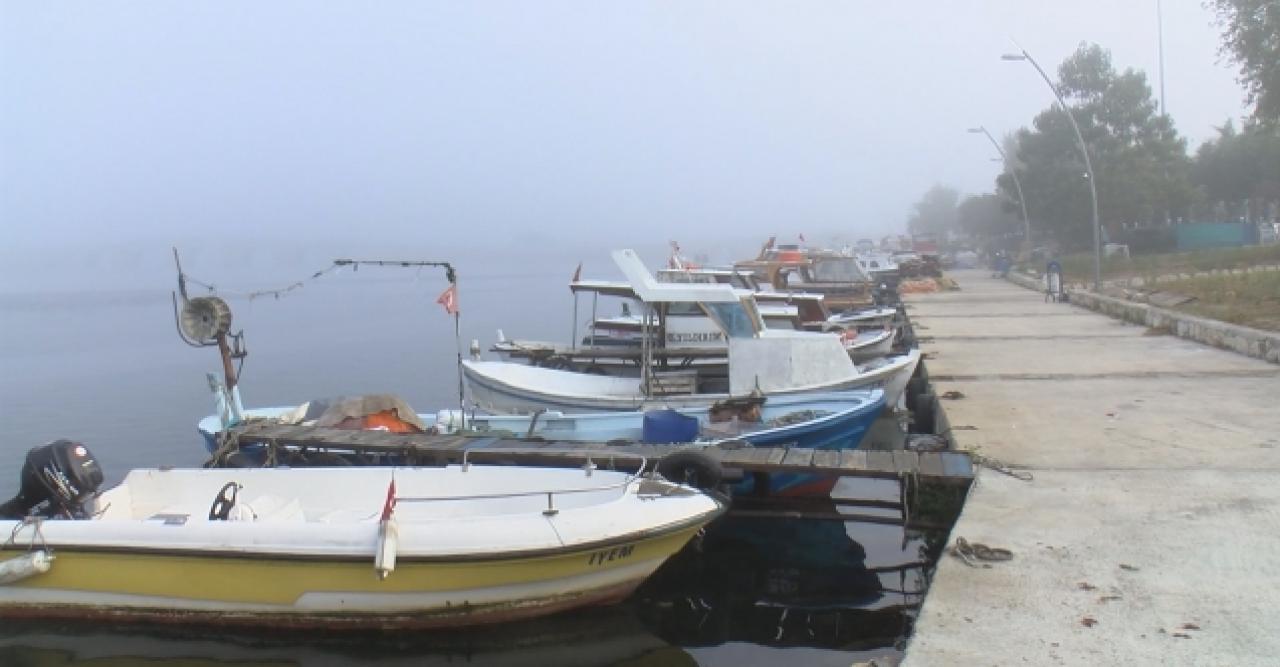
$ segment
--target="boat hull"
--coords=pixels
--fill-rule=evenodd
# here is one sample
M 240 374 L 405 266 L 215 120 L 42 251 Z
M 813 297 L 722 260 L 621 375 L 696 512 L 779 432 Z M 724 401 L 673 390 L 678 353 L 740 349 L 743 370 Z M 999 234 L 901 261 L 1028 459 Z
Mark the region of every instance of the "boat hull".
M 615 603 L 626 597 L 668 557 L 678 551 L 702 527 L 700 522 L 650 537 L 592 546 L 541 557 L 447 561 L 402 559 L 393 575 L 382 581 L 375 576 L 370 560 L 270 557 L 252 554 L 169 554 L 122 550 L 94 550 L 67 546 L 56 548 L 56 561 L 50 572 L 0 588 L 0 616 L 19 618 L 106 619 L 182 624 L 259 625 L 267 621 L 274 627 L 379 628 L 472 626 L 530 618 L 577 607 Z M 26 553 L 23 549 L 0 551 L 0 560 Z
M 506 369 L 519 373 L 524 377 L 508 378 L 490 370 L 496 368 L 492 362 L 463 362 L 463 373 L 472 402 L 483 409 L 495 413 L 518 414 L 532 414 L 539 411 L 560 411 L 565 413 L 638 411 L 668 407 L 675 409 L 703 408 L 731 397 L 727 394 L 682 394 L 649 398 L 641 394 L 638 381 L 615 378 L 595 378 L 577 373 L 505 364 Z M 913 350 L 908 354 L 888 359 L 880 365 L 829 385 L 797 388 L 789 391 L 771 393 L 770 397 L 800 395 L 829 391 L 877 388 L 885 389 L 887 405 L 896 405 L 919 359 L 919 351 Z M 560 387 L 572 387 L 570 391 L 556 390 Z M 623 394 L 614 388 L 626 389 L 629 393 Z M 600 385 L 603 389 L 597 391 L 595 385 Z
M 896 329 L 887 329 L 867 337 L 865 342 L 861 342 L 856 339 L 847 348 L 851 359 L 856 362 L 865 361 L 889 355 L 897 335 Z
M 538 616 L 573 607 L 612 602 L 626 595 L 726 508 L 722 501 L 684 486 L 623 471 L 472 465 L 448 467 L 247 469 L 140 469 L 129 472 L 122 483 L 98 495 L 84 519 L 0 519 L 0 533 L 8 537 L 0 551 L 0 562 L 30 559 L 33 552 L 53 555 L 53 560 L 0 583 L 0 617 L 114 618 L 189 623 L 371 628 L 470 626 Z

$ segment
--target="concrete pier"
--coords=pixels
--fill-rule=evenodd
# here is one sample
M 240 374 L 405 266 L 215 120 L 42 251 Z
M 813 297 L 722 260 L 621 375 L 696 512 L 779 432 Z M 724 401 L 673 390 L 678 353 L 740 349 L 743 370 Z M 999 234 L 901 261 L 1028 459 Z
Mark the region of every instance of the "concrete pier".
M 1280 659 L 1280 367 L 1149 330 L 1066 304 L 1045 303 L 1042 295 L 974 270 L 955 274 L 962 291 L 909 296 L 909 308 L 938 396 L 955 390 L 964 397 L 942 402 L 958 445 L 1032 474 L 1030 481 L 983 469 L 950 538 L 1012 550 L 1013 560 L 969 563 L 944 554 L 906 653 L 906 665 L 1274 665 Z

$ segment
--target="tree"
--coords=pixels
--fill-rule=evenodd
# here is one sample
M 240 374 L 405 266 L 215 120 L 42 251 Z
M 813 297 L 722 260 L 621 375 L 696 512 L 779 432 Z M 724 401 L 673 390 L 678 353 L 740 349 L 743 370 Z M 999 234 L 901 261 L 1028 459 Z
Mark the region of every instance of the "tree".
M 932 233 L 944 239 L 956 226 L 956 209 L 959 198 L 959 194 L 955 189 L 940 185 L 933 185 L 913 207 L 913 212 L 908 222 L 908 229 L 913 234 Z
M 973 239 L 1003 239 L 1020 238 L 1023 234 L 1023 226 L 1019 215 L 1014 212 L 1017 205 L 994 193 L 967 196 L 957 207 L 956 216 L 958 228 Z
M 1246 89 L 1247 101 L 1254 106 L 1254 119 L 1260 122 L 1273 125 L 1280 122 L 1280 3 L 1275 0 L 1210 0 L 1205 3 L 1215 10 L 1223 41 L 1220 51 L 1239 66 L 1239 81 Z
M 1094 167 L 1100 218 L 1105 227 L 1160 222 L 1185 216 L 1196 195 L 1190 183 L 1185 140 L 1178 136 L 1169 117 L 1158 114 L 1145 74 L 1131 69 L 1116 73 L 1109 52 L 1096 45 L 1083 44 L 1060 66 L 1058 88 L 1081 130 Z M 1055 106 L 1041 112 L 1033 121 L 1033 129 L 1021 129 L 1016 136 L 1019 175 L 1029 206 L 1038 212 L 1032 219 L 1037 228 L 1049 231 L 1066 245 L 1081 248 L 1092 245 L 1091 206 L 1083 161 L 1070 123 L 1062 109 Z M 1000 191 L 1015 201 L 1017 193 L 1008 173 L 996 179 Z
M 1280 206 L 1280 126 L 1251 123 L 1238 132 L 1229 119 L 1218 131 L 1218 137 L 1199 146 L 1192 168 L 1192 180 L 1200 189 L 1205 201 L 1198 218 L 1219 221 L 1242 219 L 1252 221 L 1273 217 L 1276 206 Z

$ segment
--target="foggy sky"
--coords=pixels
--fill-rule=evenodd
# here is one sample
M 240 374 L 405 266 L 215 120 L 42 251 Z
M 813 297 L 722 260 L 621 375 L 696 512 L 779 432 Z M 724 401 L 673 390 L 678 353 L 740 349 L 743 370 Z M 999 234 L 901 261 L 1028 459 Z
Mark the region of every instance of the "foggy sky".
M 984 123 L 997 137 L 1028 123 L 1053 98 L 1028 64 L 1000 62 L 1013 36 L 1050 71 L 1084 39 L 1111 49 L 1116 66 L 1145 69 L 1156 88 L 1156 0 L 905 2 L 511 2 L 5 2 L 0 17 L 0 211 L 8 262 L 34 262 L 25 249 L 63 243 L 144 248 L 147 254 L 178 244 L 353 244 L 533 247 L 540 243 L 588 242 L 606 248 L 679 238 L 690 251 L 715 250 L 715 240 L 730 237 L 752 248 L 768 235 L 854 238 L 901 229 L 912 203 L 936 181 L 970 192 L 990 191 L 997 171 L 988 142 L 964 128 Z M 1164 1 L 1168 110 L 1193 148 L 1227 118 L 1242 116 L 1242 94 L 1229 64 L 1218 62 L 1218 29 L 1197 0 Z

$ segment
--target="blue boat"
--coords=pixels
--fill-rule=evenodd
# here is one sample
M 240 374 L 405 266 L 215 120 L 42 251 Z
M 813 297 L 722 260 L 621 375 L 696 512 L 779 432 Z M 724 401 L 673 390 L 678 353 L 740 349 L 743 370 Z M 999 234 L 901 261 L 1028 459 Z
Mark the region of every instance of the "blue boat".
M 415 427 L 433 433 L 536 437 L 546 440 L 572 442 L 666 444 L 676 447 L 710 447 L 736 441 L 759 447 L 796 447 L 831 450 L 856 449 L 885 406 L 884 392 L 879 388 L 770 397 L 762 400 L 748 398 L 718 406 L 642 412 L 569 414 L 549 411 L 533 415 L 481 415 L 452 410 L 416 415 Z M 314 422 L 318 414 L 344 401 L 336 399 L 295 406 L 242 410 L 242 419 L 270 419 L 305 425 Z M 769 493 L 818 495 L 829 490 L 835 479 L 812 475 L 776 474 L 770 476 Z M 213 414 L 200 421 L 198 428 L 207 450 L 215 453 L 224 418 Z M 734 492 L 751 492 L 756 481 L 748 478 L 734 486 Z M 341 414 L 343 419 L 352 412 L 348 410 Z

